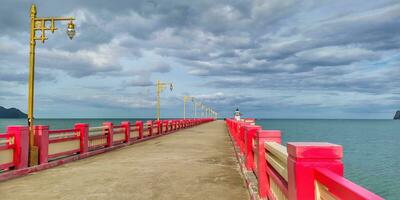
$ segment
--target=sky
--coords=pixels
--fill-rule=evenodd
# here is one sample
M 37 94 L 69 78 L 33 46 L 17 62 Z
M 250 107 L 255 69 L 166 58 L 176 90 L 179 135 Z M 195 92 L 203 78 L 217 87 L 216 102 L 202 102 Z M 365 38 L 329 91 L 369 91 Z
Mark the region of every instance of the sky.
M 27 86 L 29 59 L 29 12 L 32 2 L 37 5 L 38 17 L 63 16 L 75 17 L 77 36 L 71 41 L 66 34 L 66 22 L 56 23 L 58 30 L 53 34 L 47 32 L 48 39 L 44 44 L 36 42 L 35 118 L 122 118 L 155 117 L 155 84 L 157 80 L 174 83 L 174 91 L 164 90 L 161 99 L 161 117 L 183 117 L 183 95 L 192 96 L 220 113 L 220 117 L 231 116 L 237 106 L 246 117 L 269 118 L 338 118 L 385 119 L 392 118 L 396 110 L 400 108 L 400 0 L 365 1 L 359 0 L 312 0 L 306 1 L 284 0 L 234 0 L 230 1 L 201 0 L 197 1 L 177 0 L 110 1 L 106 0 L 29 1 L 1 0 L 0 15 L 0 106 L 15 107 L 27 112 Z M 188 105 L 188 116 L 193 116 L 193 105 L 190 101 Z

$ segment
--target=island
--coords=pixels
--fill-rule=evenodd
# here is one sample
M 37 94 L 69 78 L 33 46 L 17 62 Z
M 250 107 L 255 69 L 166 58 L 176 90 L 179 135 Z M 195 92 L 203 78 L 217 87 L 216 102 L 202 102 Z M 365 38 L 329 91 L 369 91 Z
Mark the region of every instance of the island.
M 397 110 L 393 119 L 396 120 L 400 120 L 400 110 L 398 110 L 398 112 Z
M 27 114 L 23 113 L 23 112 L 16 108 L 10 108 L 8 109 L 1 106 L 0 107 L 0 118 L 27 118 Z

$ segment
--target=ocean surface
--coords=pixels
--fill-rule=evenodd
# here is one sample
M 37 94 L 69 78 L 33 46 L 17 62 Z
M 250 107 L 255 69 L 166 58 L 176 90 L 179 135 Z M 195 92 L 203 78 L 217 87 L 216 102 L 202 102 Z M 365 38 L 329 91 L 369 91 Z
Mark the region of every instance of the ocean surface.
M 400 199 L 400 181 L 399 177 L 400 173 L 400 121 L 390 120 L 339 120 L 296 119 L 257 119 L 257 124 L 262 126 L 265 129 L 277 129 L 281 130 L 283 134 L 282 138 L 285 145 L 288 142 L 307 142 L 311 141 L 328 142 L 342 145 L 344 149 L 344 154 L 345 174 L 348 179 L 378 194 L 386 199 L 390 199 L 395 200 Z M 125 120 L 134 121 L 138 119 L 36 119 L 34 124 L 39 124 L 50 125 L 50 129 L 59 129 L 72 128 L 74 123 L 88 123 L 92 126 L 100 126 L 103 121 L 110 121 L 117 124 Z M 26 119 L 0 119 L 0 133 L 4 133 L 7 125 L 22 125 L 26 124 Z M 149 119 L 141 119 L 145 121 Z
M 341 120 L 293 119 L 273 119 L 269 120 L 259 119 L 255 122 L 266 130 L 270 130 L 277 129 L 282 131 L 282 136 L 283 144 L 290 142 L 308 142 L 312 141 L 321 142 L 328 142 L 342 145 L 344 150 L 344 159 L 343 157 L 346 178 L 362 186 L 387 199 L 396 200 L 400 200 L 400 181 L 399 177 L 400 173 L 400 120 Z

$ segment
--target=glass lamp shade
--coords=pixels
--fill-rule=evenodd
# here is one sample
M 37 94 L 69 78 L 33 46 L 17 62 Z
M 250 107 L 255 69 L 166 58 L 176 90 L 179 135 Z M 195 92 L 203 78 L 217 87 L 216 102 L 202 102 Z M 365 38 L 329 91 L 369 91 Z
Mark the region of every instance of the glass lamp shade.
M 68 37 L 72 40 L 76 33 L 75 30 L 75 26 L 72 21 L 68 24 L 67 33 Z

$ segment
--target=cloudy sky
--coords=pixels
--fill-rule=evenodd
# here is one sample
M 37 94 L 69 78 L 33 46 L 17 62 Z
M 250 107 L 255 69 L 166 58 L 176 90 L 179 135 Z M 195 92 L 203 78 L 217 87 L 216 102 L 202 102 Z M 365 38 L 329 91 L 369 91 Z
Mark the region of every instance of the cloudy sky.
M 162 95 L 162 117 L 182 117 L 183 95 L 194 96 L 225 116 L 231 115 L 233 109 L 238 105 L 245 115 L 253 117 L 280 118 L 391 118 L 400 105 L 400 2 L 396 0 L 377 1 L 347 0 L 306 1 L 284 0 L 223 1 L 207 0 L 192 1 L 182 0 L 149 0 L 143 1 L 121 0 L 117 1 L 97 0 L 42 1 L 37 0 L 38 16 L 72 16 L 76 18 L 77 36 L 71 42 L 65 34 L 66 23 L 57 23 L 59 30 L 53 34 L 48 33 L 49 40 L 44 44 L 37 42 L 35 116 L 43 117 L 155 117 L 155 83 L 158 79 L 176 84 L 173 92 L 165 91 Z M 29 11 L 32 1 L 1 0 L 0 15 L 0 105 L 27 110 L 27 91 L 29 40 Z M 188 112 L 192 112 L 191 105 Z

